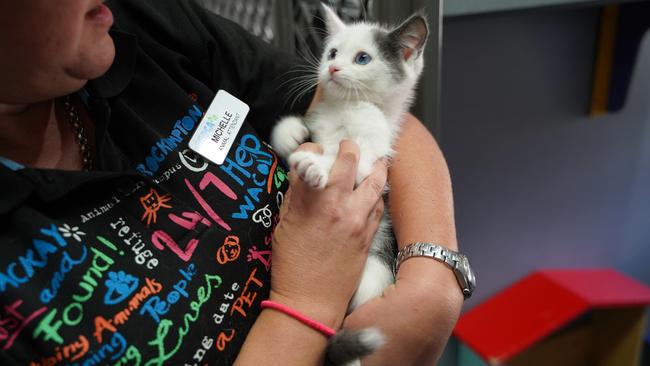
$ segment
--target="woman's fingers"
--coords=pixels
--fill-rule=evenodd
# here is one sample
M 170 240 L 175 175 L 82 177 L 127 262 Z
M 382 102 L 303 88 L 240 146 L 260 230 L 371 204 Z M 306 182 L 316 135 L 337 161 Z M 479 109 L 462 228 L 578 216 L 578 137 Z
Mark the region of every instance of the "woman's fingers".
M 375 204 L 371 210 L 369 215 L 367 219 L 367 242 L 371 245 L 372 240 L 377 232 L 385 209 L 383 197 L 380 197 Z
M 341 141 L 336 159 L 330 173 L 329 181 L 328 185 L 342 189 L 345 192 L 351 192 L 354 188 L 360 153 L 359 146 L 351 140 L 345 140 Z
M 382 195 L 386 184 L 388 171 L 386 160 L 380 159 L 375 164 L 371 172 L 354 191 L 352 199 L 359 204 L 359 207 L 365 207 L 366 209 L 365 215 L 369 217 L 375 208 L 377 201 L 382 199 Z M 382 203 L 382 210 L 383 208 L 383 201 Z
M 321 145 L 315 143 L 309 142 L 307 142 L 302 144 L 295 150 L 298 151 L 308 151 L 320 154 L 322 154 L 323 150 Z

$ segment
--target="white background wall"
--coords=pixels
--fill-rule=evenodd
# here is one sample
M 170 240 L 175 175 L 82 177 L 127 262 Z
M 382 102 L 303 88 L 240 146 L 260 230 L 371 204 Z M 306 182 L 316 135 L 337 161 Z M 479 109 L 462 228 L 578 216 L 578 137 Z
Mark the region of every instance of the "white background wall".
M 645 38 L 626 107 L 620 113 L 594 119 L 587 116 L 591 89 L 599 11 L 595 8 L 536 10 L 455 18 L 444 21 L 441 145 L 450 165 L 455 193 L 457 225 L 461 250 L 469 255 L 478 275 L 479 286 L 476 295 L 465 305 L 468 309 L 535 269 L 554 267 L 614 267 L 650 285 L 650 37 Z

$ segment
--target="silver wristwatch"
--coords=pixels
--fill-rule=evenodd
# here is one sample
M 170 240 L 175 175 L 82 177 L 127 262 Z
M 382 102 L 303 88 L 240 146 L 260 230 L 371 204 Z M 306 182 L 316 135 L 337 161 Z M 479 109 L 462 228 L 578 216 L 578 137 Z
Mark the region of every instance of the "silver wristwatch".
M 407 246 L 400 250 L 395 261 L 394 268 L 394 272 L 396 275 L 400 265 L 407 259 L 414 257 L 428 257 L 439 261 L 445 264 L 451 268 L 457 279 L 463 293 L 465 299 L 469 298 L 472 294 L 476 286 L 476 277 L 470 266 L 469 261 L 466 256 L 459 253 L 436 244 L 421 242 L 417 242 Z

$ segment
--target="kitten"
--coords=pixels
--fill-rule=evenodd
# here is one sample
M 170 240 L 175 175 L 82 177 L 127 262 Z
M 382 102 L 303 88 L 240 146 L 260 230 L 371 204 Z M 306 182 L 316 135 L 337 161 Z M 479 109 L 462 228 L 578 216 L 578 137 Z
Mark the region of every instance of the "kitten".
M 360 157 L 356 181 L 358 185 L 370 172 L 377 159 L 393 157 L 394 151 L 392 147 L 399 132 L 402 117 L 411 105 L 416 84 L 423 67 L 423 51 L 428 35 L 426 19 L 420 14 L 413 15 L 397 28 L 389 29 L 376 24 L 363 22 L 345 25 L 330 7 L 323 5 L 329 37 L 326 42 L 325 51 L 318 68 L 317 80 L 322 90 L 322 99 L 308 115 L 303 118 L 292 116 L 281 119 L 272 131 L 271 144 L 309 186 L 322 189 L 327 185 L 329 173 L 337 154 L 340 141 L 346 138 L 354 141 L 360 146 Z M 350 311 L 372 298 L 381 295 L 384 289 L 394 282 L 392 270 L 396 249 L 387 209 L 378 231 L 374 238 L 359 286 L 349 306 Z M 341 365 L 373 352 L 383 343 L 383 337 L 377 329 L 370 328 L 359 331 L 340 330 L 330 341 L 327 352 L 327 363 Z M 302 151 L 294 152 L 299 145 L 311 137 L 312 141 L 322 145 L 323 154 Z

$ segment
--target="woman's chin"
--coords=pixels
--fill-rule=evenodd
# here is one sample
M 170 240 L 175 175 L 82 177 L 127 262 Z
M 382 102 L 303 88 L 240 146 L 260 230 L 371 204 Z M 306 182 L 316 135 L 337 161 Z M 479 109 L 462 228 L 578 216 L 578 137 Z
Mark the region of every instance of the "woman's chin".
M 76 64 L 66 69 L 66 73 L 73 78 L 86 81 L 96 79 L 102 76 L 109 70 L 115 59 L 115 47 L 113 41 L 108 36 L 108 40 L 104 41 L 92 52 L 83 55 Z

